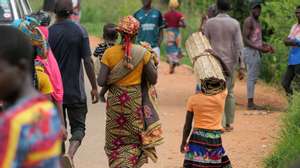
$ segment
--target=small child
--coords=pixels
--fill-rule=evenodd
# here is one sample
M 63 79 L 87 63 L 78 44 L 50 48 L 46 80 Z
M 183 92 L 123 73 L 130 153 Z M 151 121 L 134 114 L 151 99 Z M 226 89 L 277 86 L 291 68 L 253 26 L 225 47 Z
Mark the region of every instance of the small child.
M 115 24 L 109 23 L 103 27 L 103 39 L 104 41 L 97 45 L 99 46 L 95 49 L 95 50 L 93 55 L 99 59 L 100 62 L 101 60 L 101 59 L 103 55 L 106 50 L 107 49 L 115 45 L 115 43 L 118 38 L 118 33 L 116 29 L 118 27 Z
M 99 65 L 101 64 L 101 60 L 103 55 L 106 50 L 107 49 L 115 45 L 115 43 L 118 38 L 118 33 L 116 29 L 118 27 L 114 24 L 108 23 L 103 28 L 103 38 L 104 42 L 100 43 L 96 49 L 95 50 L 93 55 L 98 58 L 99 62 L 98 61 Z M 106 101 L 105 97 L 105 93 L 106 93 L 108 89 L 109 88 L 104 86 L 101 90 L 100 93 L 100 100 L 101 102 L 105 102 Z
M 61 124 L 60 119 L 55 107 L 47 98 L 36 91 L 32 84 L 32 59 L 33 51 L 31 43 L 27 36 L 15 28 L 7 26 L 0 26 L 0 35 L 1 39 L 0 44 L 0 100 L 5 101 L 5 106 L 4 111 L 0 113 L 0 153 L 1 157 L 0 162 L 0 167 L 35 167 L 46 168 L 51 167 L 59 168 L 59 157 L 61 149 Z
M 52 99 L 51 95 L 53 91 L 53 87 L 50 81 L 48 74 L 45 73 L 45 69 L 43 64 L 40 62 L 36 60 L 35 61 L 35 70 L 37 77 L 37 86 L 38 91 L 44 95 L 50 99 L 48 100 L 52 100 Z
M 225 105 L 225 101 L 227 94 L 226 90 L 214 95 L 204 95 L 200 88 L 200 92 L 192 96 L 188 100 L 187 107 L 187 111 L 185 124 L 183 132 L 183 137 L 181 147 L 181 152 L 185 153 L 184 168 L 205 167 L 231 168 L 231 164 L 229 158 L 226 156 L 225 151 L 222 145 L 221 134 L 223 129 L 221 123 Z M 187 141 L 191 131 L 192 127 L 192 123 L 194 123 L 194 127 L 191 135 L 189 141 Z

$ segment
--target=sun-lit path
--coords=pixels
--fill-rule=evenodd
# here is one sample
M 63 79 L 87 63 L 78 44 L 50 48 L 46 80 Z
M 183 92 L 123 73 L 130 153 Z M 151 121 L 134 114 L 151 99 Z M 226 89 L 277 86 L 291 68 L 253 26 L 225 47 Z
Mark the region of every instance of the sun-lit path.
M 159 160 L 157 164 L 151 164 L 145 165 L 146 168 L 176 168 L 182 166 L 183 155 L 179 153 L 179 145 L 181 141 L 181 132 L 183 125 L 185 113 L 185 104 L 188 97 L 194 92 L 195 82 L 193 75 L 190 69 L 183 66 L 180 67 L 174 75 L 168 75 L 168 64 L 162 63 L 159 69 L 159 83 L 157 87 L 159 93 L 160 107 L 160 115 L 164 129 L 165 143 L 158 148 Z M 245 93 L 245 82 L 236 82 L 236 96 L 238 100 L 238 109 L 236 115 L 235 129 L 232 133 L 228 133 L 223 136 L 225 149 L 226 149 L 234 166 L 238 168 L 258 168 L 262 167 L 262 159 L 272 150 L 272 146 L 276 140 L 277 134 L 279 129 L 281 113 L 275 112 L 265 115 L 256 115 L 248 116 L 244 115 Z M 103 149 L 104 145 L 105 127 L 105 104 L 101 104 L 91 105 L 89 102 L 89 111 L 87 119 L 87 134 L 83 143 L 75 160 L 76 164 L 76 168 L 108 168 L 107 163 L 107 159 Z M 286 103 L 276 90 L 260 83 L 257 90 L 258 103 L 261 105 L 269 105 L 277 109 L 283 108 Z M 86 82 L 87 92 L 89 94 L 89 84 Z M 95 45 L 94 39 L 91 44 Z

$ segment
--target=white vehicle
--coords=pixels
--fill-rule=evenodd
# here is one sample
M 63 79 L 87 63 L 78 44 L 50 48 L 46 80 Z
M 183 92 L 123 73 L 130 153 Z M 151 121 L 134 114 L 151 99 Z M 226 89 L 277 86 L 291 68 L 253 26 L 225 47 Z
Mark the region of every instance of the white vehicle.
M 13 22 L 15 20 L 22 18 L 27 15 L 31 14 L 32 10 L 27 0 L 0 0 L 0 24 L 9 24 Z

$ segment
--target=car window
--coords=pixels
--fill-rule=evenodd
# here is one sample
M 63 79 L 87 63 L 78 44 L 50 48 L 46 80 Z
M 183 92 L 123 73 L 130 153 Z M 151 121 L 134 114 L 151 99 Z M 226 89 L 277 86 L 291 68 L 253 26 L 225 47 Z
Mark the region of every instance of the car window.
M 9 22 L 13 21 L 13 15 L 11 5 L 9 0 L 0 0 L 0 22 Z

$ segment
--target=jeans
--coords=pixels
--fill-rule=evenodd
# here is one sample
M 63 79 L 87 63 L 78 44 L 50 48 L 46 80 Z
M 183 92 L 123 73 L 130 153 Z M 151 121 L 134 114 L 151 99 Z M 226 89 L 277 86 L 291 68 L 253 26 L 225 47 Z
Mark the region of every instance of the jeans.
M 287 70 L 282 80 L 282 85 L 288 95 L 294 94 L 293 93 L 293 88 L 291 86 L 292 81 L 297 77 L 297 85 L 299 85 L 300 69 L 300 64 L 296 64 L 298 65 L 288 65 Z M 300 88 L 295 88 L 298 89 Z

